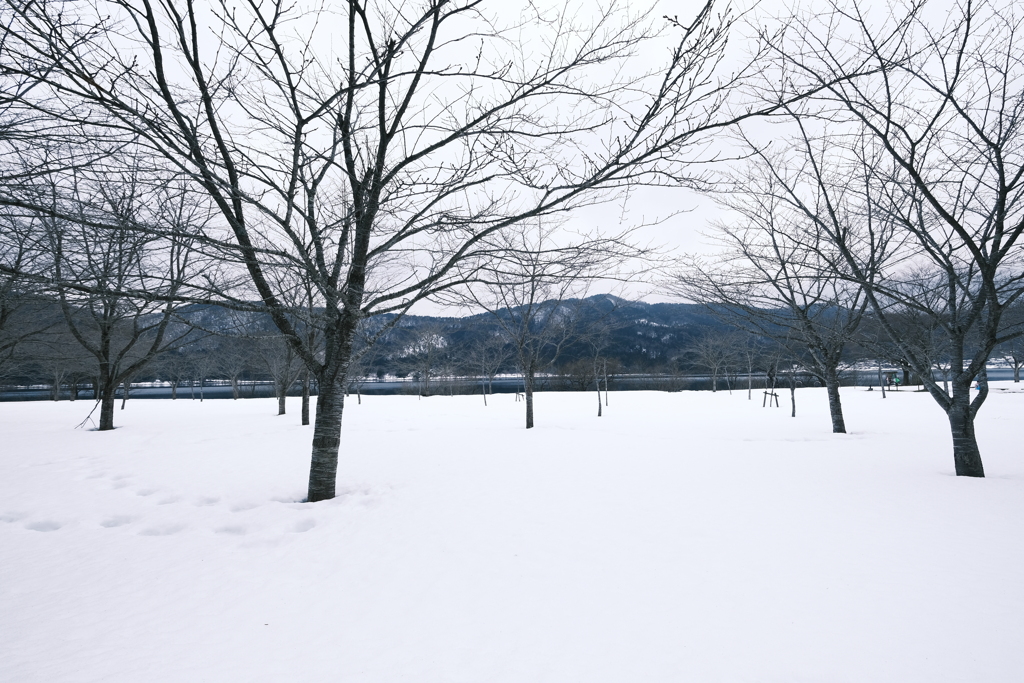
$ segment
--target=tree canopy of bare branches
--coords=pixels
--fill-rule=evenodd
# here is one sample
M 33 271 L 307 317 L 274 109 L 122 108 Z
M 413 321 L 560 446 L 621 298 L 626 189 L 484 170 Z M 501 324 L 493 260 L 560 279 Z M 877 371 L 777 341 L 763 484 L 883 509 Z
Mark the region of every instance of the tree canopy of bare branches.
M 863 287 L 872 314 L 949 418 L 957 475 L 985 476 L 974 430 L 974 417 L 988 395 L 984 369 L 995 347 L 1022 333 L 1003 316 L 1024 294 L 1021 235 L 1024 230 L 1024 46 L 1021 7 L 1013 2 L 965 0 L 940 13 L 925 3 L 907 4 L 882 14 L 862 3 L 833 4 L 830 12 L 796 17 L 784 32 L 764 36 L 777 58 L 772 81 L 796 89 L 823 87 L 819 97 L 789 109 L 803 182 L 799 187 L 785 178 L 788 166 L 772 165 L 790 204 L 817 224 L 828 240 L 836 271 Z M 845 159 L 866 177 L 869 231 L 839 231 L 832 217 L 842 209 L 828 201 L 827 188 L 836 188 L 825 159 Z M 918 316 L 945 340 L 923 346 L 901 331 L 896 321 Z M 891 232 L 890 260 L 877 278 L 874 235 Z M 941 348 L 951 375 L 947 390 L 933 376 L 935 348 Z M 978 394 L 971 396 L 972 383 L 978 382 Z

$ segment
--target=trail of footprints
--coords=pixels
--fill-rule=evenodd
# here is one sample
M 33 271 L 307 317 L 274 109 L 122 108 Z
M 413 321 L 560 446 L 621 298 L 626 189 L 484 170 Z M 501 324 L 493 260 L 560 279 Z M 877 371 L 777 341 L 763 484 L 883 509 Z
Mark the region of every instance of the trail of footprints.
M 116 514 L 104 517 L 96 522 L 100 528 L 111 529 L 124 528 L 141 536 L 168 536 L 176 534 L 188 528 L 184 522 L 166 520 L 156 523 L 144 524 L 147 515 L 133 514 Z M 67 522 L 49 518 L 33 518 L 28 512 L 15 510 L 0 513 L 0 523 L 21 524 L 25 530 L 40 532 L 56 531 L 66 526 Z M 175 505 L 182 502 L 184 498 L 175 494 L 163 494 L 158 488 L 146 487 L 135 490 L 135 495 L 146 500 L 150 505 L 161 506 Z M 110 476 L 104 471 L 90 473 L 84 479 L 91 480 L 107 478 L 114 491 L 131 487 L 130 476 L 122 474 Z M 222 524 L 212 528 L 214 533 L 238 537 L 250 534 L 250 527 L 243 524 Z M 309 531 L 316 526 L 316 520 L 305 518 L 290 525 L 285 529 L 298 533 Z M 204 508 L 216 506 L 222 502 L 219 497 L 202 496 L 190 502 L 194 507 Z M 231 513 L 242 513 L 260 506 L 253 503 L 239 503 L 228 508 Z
M 148 515 L 127 513 L 109 515 L 93 522 L 102 529 L 122 529 L 127 532 L 150 537 L 175 535 L 189 527 L 182 519 L 145 522 Z M 0 513 L 0 523 L 21 524 L 26 531 L 49 532 L 58 531 L 69 522 L 46 517 L 34 518 L 29 512 L 14 510 Z M 162 492 L 159 488 L 145 487 L 134 491 L 135 495 L 154 507 L 152 511 L 157 512 L 157 507 L 177 505 L 183 502 L 184 498 L 178 494 Z M 243 524 L 231 522 L 210 527 L 214 533 L 234 537 L 241 537 L 263 529 L 262 525 Z M 85 476 L 85 480 L 109 479 L 111 488 L 116 491 L 131 487 L 130 476 L 124 474 L 110 475 L 106 472 L 98 471 Z M 284 525 L 283 532 L 304 533 L 317 527 L 316 519 L 304 517 Z M 371 490 L 353 490 L 339 491 L 339 497 L 352 497 L 364 505 L 375 505 L 377 501 Z M 188 502 L 194 507 L 205 508 L 222 505 L 221 497 L 201 496 Z M 226 508 L 232 514 L 242 513 L 259 508 L 260 504 L 242 501 Z M 281 503 L 292 503 L 296 501 L 276 500 Z

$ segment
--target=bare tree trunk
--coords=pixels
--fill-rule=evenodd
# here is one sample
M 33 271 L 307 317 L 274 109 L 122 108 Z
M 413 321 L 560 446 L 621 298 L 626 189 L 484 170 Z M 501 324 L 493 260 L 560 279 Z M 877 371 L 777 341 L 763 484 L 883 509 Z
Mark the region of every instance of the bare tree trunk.
M 984 470 L 975 434 L 974 417 L 975 410 L 972 409 L 970 398 L 970 385 L 964 386 L 960 383 L 954 382 L 952 404 L 947 411 L 952 436 L 955 470 L 957 476 L 985 477 Z M 987 392 L 987 387 L 980 390 Z
M 100 414 L 99 431 L 113 430 L 113 422 L 116 387 L 117 386 L 105 381 L 102 385 L 98 384 L 100 393 Z
M 200 402 L 204 401 L 205 378 L 205 374 L 200 377 Z
M 603 371 L 605 391 L 605 406 L 608 407 L 608 397 L 609 391 L 608 384 L 607 361 L 606 359 L 603 363 Z
M 344 401 L 344 377 L 340 381 L 330 382 L 320 381 L 312 447 L 312 456 L 307 501 L 314 502 L 333 498 L 335 494 Z
M 792 408 L 791 417 L 796 417 L 796 413 L 795 390 L 796 386 L 795 377 L 795 373 L 792 369 L 789 374 L 791 395 L 791 400 Z
M 878 368 L 878 377 L 883 400 L 886 396 L 885 382 L 883 377 L 883 373 L 881 363 Z
M 826 370 L 825 381 L 828 397 L 833 433 L 846 433 L 845 421 L 843 414 L 840 396 L 840 382 L 837 372 L 833 369 Z
M 1016 384 L 1020 382 L 1020 365 L 1014 364 L 1013 380 Z
M 531 366 L 524 374 L 524 391 L 526 407 L 526 429 L 534 428 L 534 374 L 533 369 Z
M 125 410 L 126 403 L 129 397 L 130 389 L 130 378 L 125 378 L 123 382 L 123 395 L 122 399 L 121 410 Z
M 71 383 L 70 390 L 69 401 L 75 401 L 78 399 L 79 387 L 79 383 L 77 378 L 74 378 Z
M 303 373 L 302 386 L 301 422 L 302 426 L 308 426 L 310 417 L 309 415 L 310 401 L 310 374 L 308 369 Z
M 172 400 L 176 400 L 177 396 L 178 380 L 175 379 L 171 381 L 171 396 Z
M 487 387 L 484 376 L 481 376 L 481 389 L 484 403 L 485 407 L 488 405 L 487 400 Z
M 287 387 L 285 386 L 283 381 L 276 381 L 275 384 L 277 388 L 278 410 L 278 415 L 286 415 L 286 395 Z
M 232 395 L 234 400 L 238 400 L 239 396 L 239 387 L 238 380 L 237 376 L 232 376 L 230 379 L 232 391 Z

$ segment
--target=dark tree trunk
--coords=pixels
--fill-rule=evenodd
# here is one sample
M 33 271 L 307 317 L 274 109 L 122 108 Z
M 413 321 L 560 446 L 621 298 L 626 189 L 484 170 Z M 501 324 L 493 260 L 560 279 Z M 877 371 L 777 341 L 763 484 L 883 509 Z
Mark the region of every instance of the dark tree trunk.
M 881 365 L 879 365 L 878 372 L 878 378 L 880 387 L 882 394 L 882 399 L 886 398 L 886 388 Z
M 302 426 L 308 426 L 310 423 L 309 409 L 310 405 L 310 380 L 309 371 L 307 370 L 303 374 L 302 387 L 301 422 Z
M 75 401 L 78 399 L 79 389 L 79 383 L 77 379 L 73 379 L 70 388 L 70 392 L 69 401 Z
M 984 470 L 978 445 L 976 440 L 973 415 L 969 400 L 969 386 L 965 389 L 954 386 L 953 404 L 947 412 L 952 435 L 956 476 L 984 477 Z
M 122 399 L 121 410 L 124 410 L 127 401 L 129 397 L 130 387 L 130 380 L 126 378 L 123 382 L 123 394 Z
M 524 391 L 526 407 L 526 429 L 534 428 L 534 373 L 531 367 L 524 374 Z
M 286 396 L 287 388 L 283 382 L 278 381 L 274 383 L 277 387 L 278 411 L 278 415 L 286 415 Z
M 796 417 L 796 413 L 795 390 L 796 386 L 795 377 L 795 372 L 791 371 L 789 377 L 790 381 L 791 399 L 792 408 L 791 417 Z
M 840 384 L 838 376 L 833 368 L 826 372 L 825 381 L 828 397 L 833 433 L 846 433 L 845 423 L 842 408 L 840 396 Z
M 100 414 L 99 431 L 105 431 L 114 429 L 113 421 L 116 396 L 116 385 L 109 382 L 105 382 L 99 387 L 100 395 Z
M 335 382 L 320 381 L 314 429 L 310 474 L 307 501 L 312 502 L 334 498 L 335 494 L 344 400 L 344 378 Z
M 178 380 L 171 380 L 171 397 L 173 401 L 177 398 Z
M 1020 366 L 1015 364 L 1014 366 L 1013 381 L 1017 383 L 1021 382 L 1020 381 Z
M 200 402 L 204 401 L 205 378 L 205 375 L 200 377 Z
M 605 406 L 608 407 L 608 398 L 609 390 L 608 385 L 607 362 L 608 361 L 604 361 L 603 366 L 604 385 L 605 393 Z
M 239 385 L 237 376 L 232 376 L 230 379 L 232 391 L 232 395 L 234 400 L 239 400 Z

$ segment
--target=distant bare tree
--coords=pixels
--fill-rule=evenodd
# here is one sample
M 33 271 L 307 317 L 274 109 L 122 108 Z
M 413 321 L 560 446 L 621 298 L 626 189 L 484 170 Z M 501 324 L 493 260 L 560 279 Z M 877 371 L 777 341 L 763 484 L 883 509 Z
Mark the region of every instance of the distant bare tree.
M 60 202 L 70 202 L 74 208 L 59 213 L 79 212 L 77 222 L 49 216 L 38 218 L 46 233 L 52 266 L 52 277 L 68 329 L 80 345 L 95 358 L 97 399 L 100 405 L 99 430 L 112 430 L 116 388 L 153 361 L 161 353 L 183 341 L 190 327 L 174 324 L 175 296 L 192 274 L 190 244 L 186 237 L 203 219 L 187 196 L 169 182 L 155 188 L 142 185 L 135 174 L 127 173 L 119 177 L 109 174 L 101 179 L 79 179 L 70 197 L 57 197 Z M 158 235 L 171 233 L 174 237 L 166 240 Z
M 487 395 L 493 393 L 493 380 L 498 373 L 513 357 L 512 349 L 506 338 L 499 329 L 492 329 L 488 327 L 480 336 L 476 338 L 465 352 L 463 358 L 467 374 L 475 374 L 479 378 L 484 405 L 487 406 Z
M 523 380 L 526 411 L 526 429 L 534 427 L 534 396 L 537 374 L 555 362 L 565 347 L 577 340 L 582 319 L 583 299 L 592 281 L 598 277 L 615 279 L 617 270 L 626 258 L 645 253 L 629 244 L 625 236 L 614 239 L 584 237 L 572 243 L 558 245 L 553 226 L 535 222 L 520 224 L 515 232 L 509 231 L 489 240 L 487 259 L 473 265 L 475 283 L 464 291 L 464 301 L 491 313 L 514 351 Z
M 439 372 L 449 351 L 449 343 L 446 326 L 442 321 L 435 321 L 417 327 L 414 338 L 406 351 L 405 365 L 417 379 L 419 386 L 418 392 L 421 397 L 431 396 L 431 381 Z
M 739 362 L 739 358 L 736 352 L 735 332 L 731 330 L 712 329 L 704 329 L 687 347 L 684 352 L 685 357 L 694 365 L 708 372 L 712 392 L 717 392 L 719 378 L 727 374 L 728 369 Z
M 302 368 L 301 361 L 293 346 L 281 335 L 272 332 L 268 332 L 256 339 L 254 345 L 257 357 L 273 381 L 274 389 L 278 404 L 278 415 L 286 415 L 286 402 L 287 392 L 300 376 Z

